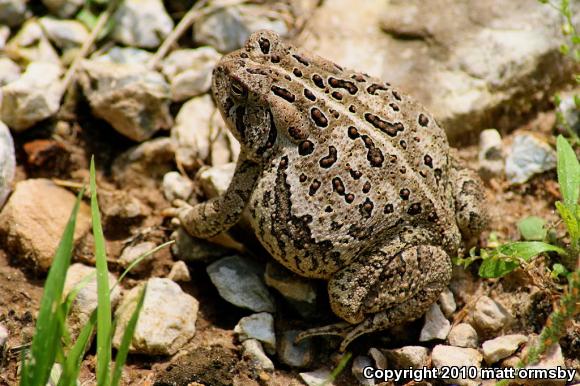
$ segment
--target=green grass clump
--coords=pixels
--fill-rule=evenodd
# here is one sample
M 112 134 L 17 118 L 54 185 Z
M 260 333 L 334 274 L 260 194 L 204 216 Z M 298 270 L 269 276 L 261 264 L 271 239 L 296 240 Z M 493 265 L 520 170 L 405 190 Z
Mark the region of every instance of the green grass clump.
M 37 321 L 35 334 L 29 351 L 23 358 L 20 386 L 44 386 L 49 379 L 51 370 L 56 362 L 62 364 L 62 372 L 58 380 L 58 386 L 76 386 L 81 364 L 96 326 L 97 353 L 96 374 L 98 386 L 115 386 L 119 385 L 123 368 L 143 303 L 146 290 L 146 285 L 140 293 L 137 306 L 126 328 L 112 368 L 111 364 L 112 352 L 112 337 L 114 333 L 114 325 L 112 318 L 107 262 L 104 239 L 97 198 L 94 160 L 91 160 L 90 172 L 91 208 L 97 275 L 98 305 L 86 324 L 81 330 L 75 342 L 71 342 L 70 334 L 66 325 L 66 319 L 75 298 L 81 288 L 93 279 L 92 275 L 87 277 L 72 290 L 64 300 L 62 299 L 65 277 L 71 262 L 76 218 L 84 191 L 80 192 L 56 252 L 54 260 L 47 277 Z M 117 283 L 142 259 L 170 243 L 165 243 L 141 256 L 122 274 Z

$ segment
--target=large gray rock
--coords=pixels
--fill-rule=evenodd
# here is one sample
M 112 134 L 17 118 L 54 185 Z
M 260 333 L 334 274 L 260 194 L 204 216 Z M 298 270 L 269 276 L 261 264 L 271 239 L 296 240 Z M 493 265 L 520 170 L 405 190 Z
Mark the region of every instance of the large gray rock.
M 323 3 L 309 20 L 298 40 L 307 48 L 344 66 L 362 70 L 381 77 L 411 94 L 429 109 L 446 130 L 452 141 L 468 141 L 478 131 L 490 127 L 504 129 L 515 128 L 527 112 L 542 103 L 546 105 L 556 87 L 572 78 L 572 62 L 563 60 L 558 48 L 566 39 L 561 32 L 561 17 L 557 11 L 537 1 L 515 0 L 507 2 L 498 0 L 483 0 L 475 2 L 467 0 L 370 0 L 358 3 L 354 8 L 349 0 L 336 0 Z M 574 7 L 571 14 L 580 15 Z
M 3 95 L 0 108 L 0 118 L 12 129 L 16 131 L 23 131 L 31 127 L 35 124 L 53 115 L 58 111 L 63 90 L 59 79 L 61 72 L 61 68 L 57 65 L 46 62 L 34 62 L 29 64 L 26 70 L 20 78 L 2 87 L 0 90 Z
M 50 267 L 56 250 L 76 200 L 75 195 L 67 190 L 56 185 L 52 181 L 45 179 L 29 179 L 16 184 L 14 191 L 0 213 L 0 237 L 3 241 L 4 247 L 18 259 L 23 259 L 42 271 L 47 271 Z M 78 240 L 90 229 L 90 211 L 88 205 L 81 201 L 75 229 L 74 240 Z
M 171 123 L 171 117 L 169 113 L 169 104 L 170 100 L 169 87 L 162 75 L 158 72 L 147 70 L 145 66 L 134 64 L 121 64 L 84 60 L 81 64 L 79 74 L 80 83 L 95 115 L 107 121 L 120 133 L 136 141 L 143 141 L 150 138 L 160 129 L 169 127 Z
M 8 128 L 4 123 L 0 121 L 0 210 L 12 188 L 12 184 L 14 177 L 16 163 L 15 158 L 15 151 L 12 137 Z
M 130 352 L 154 355 L 171 355 L 176 352 L 194 336 L 196 330 L 195 326 L 199 304 L 197 300 L 190 295 L 183 292 L 177 283 L 165 278 L 150 278 L 147 283 L 147 288 L 142 308 L 130 347 Z M 139 295 L 143 287 L 142 283 L 129 291 L 123 298 L 115 314 L 117 321 L 117 326 L 113 340 L 114 347 L 118 348 L 127 325 L 135 309 Z
M 217 287 L 218 291 L 222 297 L 229 302 L 239 307 L 248 309 L 258 312 L 269 312 L 271 313 L 275 311 L 275 304 L 271 296 L 262 279 L 263 269 L 260 265 L 248 259 L 237 256 L 230 256 L 221 259 L 211 264 L 207 267 L 207 271 L 213 284 Z
M 161 0 L 124 0 L 114 15 L 115 25 L 112 36 L 118 42 L 128 46 L 134 46 L 144 48 L 157 48 L 172 30 L 174 25 L 172 20 L 167 13 Z

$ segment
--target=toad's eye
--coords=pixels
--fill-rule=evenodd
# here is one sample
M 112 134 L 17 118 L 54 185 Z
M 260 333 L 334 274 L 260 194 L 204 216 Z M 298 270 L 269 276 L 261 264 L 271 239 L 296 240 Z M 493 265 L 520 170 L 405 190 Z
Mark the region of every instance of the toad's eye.
M 245 96 L 246 94 L 246 89 L 244 86 L 244 85 L 237 81 L 232 81 L 230 86 L 232 94 L 238 96 Z

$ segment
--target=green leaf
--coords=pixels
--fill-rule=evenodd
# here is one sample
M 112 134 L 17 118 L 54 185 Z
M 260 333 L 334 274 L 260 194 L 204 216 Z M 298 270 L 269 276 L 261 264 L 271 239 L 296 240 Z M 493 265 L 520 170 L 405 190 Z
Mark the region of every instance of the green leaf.
M 555 263 L 552 268 L 551 275 L 554 279 L 558 277 L 559 276 L 563 276 L 565 277 L 569 272 L 565 267 L 565 266 L 559 263 Z
M 529 216 L 519 221 L 517 224 L 518 229 L 520 233 L 525 240 L 534 241 L 538 241 L 543 240 L 546 236 L 547 232 L 545 228 L 545 220 L 539 217 L 535 216 Z
M 560 202 L 555 203 L 557 209 L 565 224 L 570 235 L 572 241 L 572 245 L 573 249 L 578 249 L 580 242 L 580 214 L 576 213 L 576 215 L 566 206 Z M 579 212 L 580 210 L 580 206 L 576 206 L 576 212 Z
M 140 313 L 143 305 L 147 287 L 146 283 L 140 292 L 137 303 L 137 305 L 124 331 L 115 361 L 115 365 L 111 385 L 116 386 L 120 383 L 123 367 L 125 363 L 132 340 L 137 324 Z
M 97 295 L 98 299 L 97 316 L 97 365 L 96 373 L 98 386 L 105 386 L 109 385 L 109 366 L 111 358 L 111 310 L 108 273 L 105 244 L 97 198 L 94 158 L 92 156 L 90 167 L 91 208 L 97 275 Z
M 574 102 L 576 109 L 580 109 L 580 95 L 574 95 Z
M 508 260 L 504 258 L 500 257 L 492 257 L 494 258 L 484 259 L 478 271 L 479 276 L 483 278 L 496 278 L 504 276 L 518 267 L 519 267 L 519 263 L 516 261 Z
M 74 242 L 74 234 L 76 219 L 84 189 L 82 189 L 78 196 L 62 236 L 46 280 L 37 321 L 35 334 L 32 341 L 28 360 L 23 363 L 20 384 L 28 386 L 42 385 L 46 384 L 60 346 L 60 339 L 63 331 L 62 316 L 59 312 L 66 274 L 70 264 Z
M 578 203 L 578 199 L 580 192 L 580 164 L 571 146 L 565 138 L 560 134 L 557 139 L 557 168 L 558 180 L 564 203 L 571 211 Z
M 556 252 L 561 255 L 566 255 L 566 253 L 563 249 L 547 243 L 536 241 L 524 241 L 522 242 L 516 242 L 508 243 L 498 247 L 498 251 L 502 254 L 507 256 L 519 258 L 528 261 L 532 258 L 542 253 L 552 251 Z

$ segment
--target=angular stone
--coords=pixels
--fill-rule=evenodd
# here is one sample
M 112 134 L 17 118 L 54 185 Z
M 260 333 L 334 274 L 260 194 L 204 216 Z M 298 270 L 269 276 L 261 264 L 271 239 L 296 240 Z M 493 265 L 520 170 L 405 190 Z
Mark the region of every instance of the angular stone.
M 12 185 L 14 177 L 16 164 L 14 143 L 10 132 L 8 128 L 4 123 L 0 121 L 0 209 L 2 208 L 8 196 L 12 189 Z
M 551 170 L 556 167 L 556 152 L 552 147 L 541 138 L 531 133 L 527 134 L 518 134 L 514 136 L 513 141 L 506 160 L 505 170 L 508 181 L 513 184 L 523 183 L 536 174 Z
M 25 20 L 26 16 L 26 0 L 0 0 L 0 24 L 4 24 L 13 27 L 17 26 Z
M 166 199 L 170 202 L 172 202 L 177 199 L 183 200 L 185 201 L 189 198 L 193 191 L 193 182 L 188 178 L 183 176 L 178 172 L 172 171 L 164 174 L 162 186 L 164 195 Z
M 261 343 L 255 339 L 248 339 L 244 341 L 243 340 L 242 344 L 244 356 L 249 357 L 251 362 L 259 369 L 271 372 L 275 370 L 273 362 L 268 357 L 265 353 Z
M 143 65 L 131 64 L 120 64 L 85 60 L 81 62 L 79 73 L 79 81 L 95 115 L 105 120 L 120 133 L 135 141 L 143 141 L 150 138 L 160 129 L 169 127 L 171 123 L 171 117 L 169 113 L 169 87 L 162 75 L 157 72 L 148 70 Z
M 502 140 L 500 133 L 495 129 L 486 129 L 481 132 L 479 138 L 479 153 L 478 157 L 479 161 L 479 171 L 482 176 L 488 179 L 502 175 L 504 168 L 504 156 Z
M 478 336 L 476 331 L 470 324 L 466 323 L 459 323 L 451 328 L 451 330 L 448 335 L 447 339 L 450 345 L 459 347 L 474 348 L 478 348 Z
M 310 317 L 317 313 L 317 293 L 313 282 L 292 272 L 275 262 L 269 261 L 266 266 L 264 278 L 266 283 L 269 287 L 275 288 L 303 317 Z
M 166 278 L 150 278 L 147 283 L 147 288 L 142 308 L 130 347 L 130 352 L 152 355 L 171 355 L 175 353 L 194 336 L 196 330 L 195 325 L 199 304 L 197 300 L 188 294 L 184 293 L 176 283 Z M 140 284 L 129 291 L 122 300 L 115 314 L 117 325 L 113 339 L 113 347 L 118 348 L 127 325 L 137 305 L 137 301 L 144 284 Z
M 6 57 L 0 57 L 0 87 L 1 87 L 18 79 L 21 73 L 20 68 L 15 62 Z
M 86 27 L 80 22 L 72 20 L 61 20 L 46 16 L 39 19 L 39 23 L 45 32 L 47 37 L 59 48 L 64 49 L 75 47 L 80 47 L 89 37 L 89 33 Z
M 464 348 L 442 345 L 436 345 L 432 352 L 432 366 L 438 368 L 447 366 L 470 367 L 481 368 L 482 355 L 477 350 L 470 348 Z M 444 379 L 444 383 L 465 386 L 477 386 L 481 383 L 476 379 L 450 379 Z
M 39 62 L 47 62 L 61 66 L 59 55 L 48 40 L 38 22 L 34 19 L 30 19 L 24 23 L 18 32 L 6 45 L 6 51 L 10 53 L 11 59 L 24 63 Z
M 482 296 L 476 303 L 473 313 L 473 322 L 475 323 L 475 327 L 479 330 L 486 331 L 493 331 L 493 332 L 501 330 L 510 321 L 511 316 L 507 310 L 500 304 L 486 296 Z
M 309 339 L 304 340 L 297 344 L 294 342 L 299 332 L 295 330 L 287 330 L 282 333 L 280 338 L 278 341 L 277 355 L 279 360 L 283 363 L 291 367 L 300 368 L 308 367 L 312 362 L 314 358 L 314 349 Z
M 121 3 L 114 16 L 115 23 L 112 36 L 116 41 L 125 45 L 144 48 L 157 48 L 173 29 L 174 25 L 171 18 L 167 13 L 161 0 L 126 0 Z
M 99 62 L 103 61 L 121 64 L 135 64 L 146 65 L 153 55 L 153 54 L 145 50 L 140 49 L 132 47 L 124 47 L 114 46 L 104 54 L 99 56 L 93 57 L 92 60 Z
M 207 267 L 207 271 L 213 284 L 217 287 L 218 291 L 223 298 L 236 306 L 252 310 L 256 312 L 269 312 L 271 313 L 275 311 L 275 304 L 262 279 L 263 269 L 260 265 L 251 260 L 237 256 L 230 256 L 221 259 L 211 264 Z
M 319 386 L 323 384 L 326 386 L 332 386 L 336 385 L 332 382 L 325 382 L 330 378 L 331 374 L 330 369 L 326 368 L 319 368 L 319 369 L 309 372 L 298 373 L 307 386 Z
M 443 313 L 447 318 L 450 318 L 456 310 L 457 307 L 453 293 L 447 288 L 443 290 L 439 297 L 438 302 Z
M 383 350 L 384 354 L 385 354 L 390 365 L 397 369 L 403 369 L 411 367 L 416 368 L 420 368 L 427 365 L 428 361 L 428 349 L 421 346 L 405 346 L 397 349 L 387 350 Z
M 60 18 L 68 18 L 74 16 L 77 12 L 80 7 L 84 4 L 84 0 L 42 0 L 42 3 L 48 8 L 50 12 L 54 14 Z
M 248 339 L 255 339 L 261 342 L 264 346 L 267 352 L 272 355 L 275 354 L 276 348 L 276 338 L 274 328 L 274 320 L 272 315 L 265 312 L 261 312 L 240 319 L 234 330 L 238 335 L 239 338 L 242 342 Z
M 50 267 L 56 250 L 76 200 L 75 195 L 67 190 L 56 185 L 52 181 L 45 179 L 29 179 L 17 183 L 13 192 L 0 214 L 0 236 L 4 242 L 5 248 L 16 257 L 24 259 L 38 269 L 46 272 Z M 76 223 L 74 238 L 76 243 L 90 228 L 90 209 L 85 203 L 81 202 Z
M 59 79 L 61 72 L 61 68 L 55 64 L 43 62 L 35 62 L 28 65 L 27 69 L 20 78 L 2 87 L 0 91 L 3 95 L 0 107 L 0 116 L 6 125 L 17 132 L 26 130 L 35 124 L 53 115 L 58 111 L 63 90 Z
M 419 340 L 422 342 L 438 339 L 442 340 L 446 338 L 451 328 L 450 322 L 446 319 L 437 303 L 433 303 L 425 315 L 425 323 L 421 331 Z
M 212 167 L 204 167 L 200 169 L 196 178 L 205 194 L 209 198 L 220 196 L 226 191 L 233 177 L 236 165 L 235 163 L 230 163 Z
M 167 277 L 171 280 L 177 282 L 187 282 L 191 280 L 191 276 L 190 275 L 189 270 L 185 262 L 182 261 L 178 261 L 173 264 L 169 273 Z
M 504 358 L 508 357 L 518 349 L 520 345 L 528 341 L 527 336 L 520 334 L 513 334 L 511 335 L 506 335 L 498 337 L 497 338 L 485 341 L 482 345 L 483 354 L 485 361 L 489 364 L 493 364 Z

